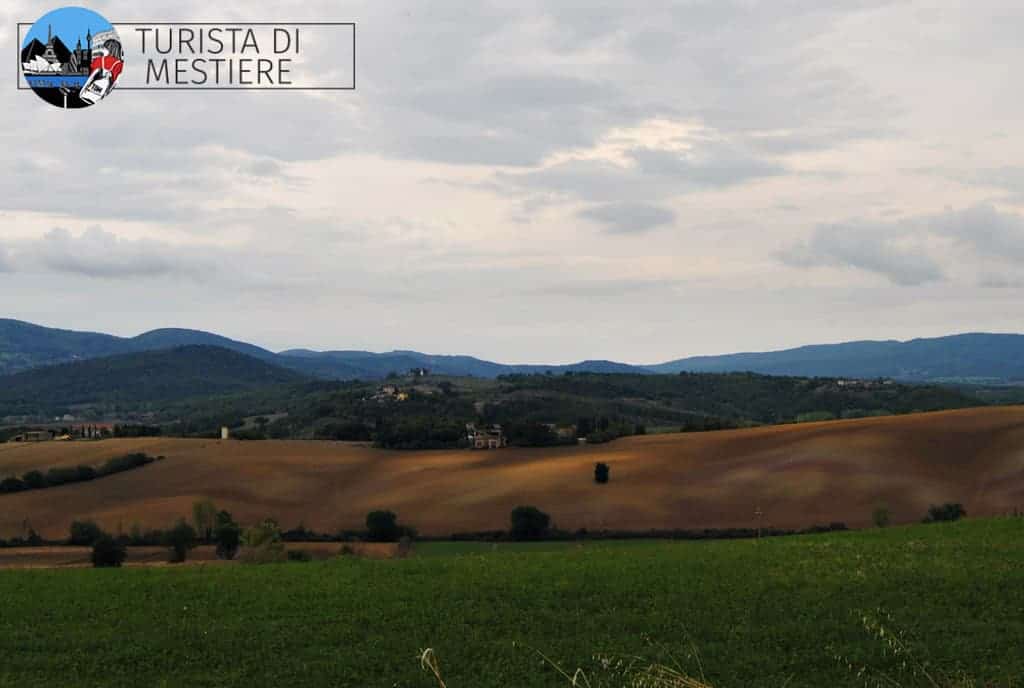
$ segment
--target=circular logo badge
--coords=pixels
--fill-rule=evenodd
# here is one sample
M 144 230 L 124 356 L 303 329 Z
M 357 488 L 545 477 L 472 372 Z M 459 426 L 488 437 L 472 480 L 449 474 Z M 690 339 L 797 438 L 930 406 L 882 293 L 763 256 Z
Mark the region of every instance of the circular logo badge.
M 77 7 L 65 7 L 47 13 L 33 25 L 24 39 L 21 51 L 22 74 L 30 87 L 39 97 L 56 107 L 74 109 L 89 107 L 104 99 L 113 91 L 124 68 L 124 58 L 121 40 L 111 23 L 94 11 Z

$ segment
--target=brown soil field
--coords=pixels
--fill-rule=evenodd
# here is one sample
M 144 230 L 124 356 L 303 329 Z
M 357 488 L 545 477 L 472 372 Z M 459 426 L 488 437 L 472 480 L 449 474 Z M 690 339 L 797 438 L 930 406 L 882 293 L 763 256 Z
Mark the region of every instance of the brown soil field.
M 896 524 L 920 521 L 931 503 L 962 502 L 970 515 L 998 515 L 1024 508 L 1024 407 L 1003 407 L 732 431 L 635 437 L 600 446 L 490 451 L 394 452 L 335 442 L 134 439 L 29 445 L 0 445 L 0 477 L 57 466 L 93 464 L 136 450 L 167 457 L 164 461 L 96 481 L 0 497 L 0 538 L 19 534 L 24 520 L 47 538 L 65 538 L 71 520 L 91 517 L 111 532 L 127 532 L 132 526 L 165 527 L 191 512 L 193 501 L 208 497 L 245 524 L 271 515 L 287 528 L 299 525 L 326 532 L 362 527 L 366 512 L 383 507 L 397 512 L 400 519 L 431 535 L 506 528 L 510 511 L 517 505 L 534 505 L 550 513 L 560 528 L 617 529 L 720 528 L 757 526 L 756 510 L 763 512 L 763 525 L 790 529 L 842 520 L 852 527 L 869 525 L 876 506 L 887 505 Z M 611 465 L 611 482 L 605 486 L 593 483 L 593 466 L 598 460 Z

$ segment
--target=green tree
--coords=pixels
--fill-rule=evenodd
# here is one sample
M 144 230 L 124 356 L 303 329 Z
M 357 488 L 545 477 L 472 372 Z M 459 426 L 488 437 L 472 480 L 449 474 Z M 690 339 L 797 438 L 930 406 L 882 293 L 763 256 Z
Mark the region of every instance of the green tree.
M 76 546 L 93 546 L 104 534 L 98 525 L 92 521 L 87 520 L 85 521 L 74 521 L 70 527 L 70 544 Z
M 285 549 L 279 525 L 275 519 L 267 518 L 257 525 L 246 530 L 243 539 L 245 547 L 242 553 L 243 559 L 251 563 L 268 563 L 286 560 Z
M 172 528 L 164 533 L 163 537 L 164 545 L 170 548 L 170 561 L 173 563 L 182 563 L 186 561 L 188 556 L 188 552 L 195 547 L 197 535 L 196 531 L 184 519 L 180 519 L 178 523 Z
M 368 533 L 368 539 L 374 542 L 393 542 L 398 540 L 402 533 L 401 529 L 397 522 L 397 516 L 393 511 L 371 511 L 366 518 L 366 526 Z
M 213 531 L 217 524 L 217 516 L 218 512 L 216 507 L 212 501 L 205 499 L 197 501 L 193 504 L 193 524 L 197 533 L 205 542 L 209 542 L 212 538 Z
M 213 538 L 216 545 L 216 553 L 219 559 L 231 560 L 235 558 L 241 544 L 242 530 L 233 520 L 229 512 L 221 511 L 217 515 Z
M 879 528 L 885 528 L 891 523 L 891 517 L 890 510 L 886 507 L 882 506 L 874 509 L 872 516 L 872 520 L 875 526 Z
M 94 542 L 91 557 L 92 564 L 96 568 L 115 568 L 120 567 L 126 558 L 126 547 L 109 535 L 103 534 Z
M 537 508 L 532 506 L 518 506 L 510 514 L 511 524 L 510 536 L 515 540 L 541 539 L 550 529 L 550 516 Z

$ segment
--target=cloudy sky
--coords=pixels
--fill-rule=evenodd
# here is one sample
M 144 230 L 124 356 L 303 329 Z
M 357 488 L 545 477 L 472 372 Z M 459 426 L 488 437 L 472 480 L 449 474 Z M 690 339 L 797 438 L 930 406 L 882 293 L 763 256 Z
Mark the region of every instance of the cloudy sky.
M 120 92 L 91 110 L 63 113 L 10 83 L 0 94 L 0 317 L 129 335 L 165 325 L 208 329 L 273 348 L 368 349 L 466 353 L 509 362 L 560 363 L 591 357 L 650 363 L 690 355 L 866 338 L 908 338 L 966 331 L 1020 331 L 1024 288 L 1024 92 L 1020 87 L 1022 9 L 1000 2 L 767 1 L 647 2 L 579 2 L 454 0 L 254 3 L 179 1 L 146 3 L 90 2 L 112 21 L 358 21 L 359 90 L 339 93 Z M 0 42 L 13 54 L 17 21 L 32 21 L 54 6 L 10 0 L 0 8 Z

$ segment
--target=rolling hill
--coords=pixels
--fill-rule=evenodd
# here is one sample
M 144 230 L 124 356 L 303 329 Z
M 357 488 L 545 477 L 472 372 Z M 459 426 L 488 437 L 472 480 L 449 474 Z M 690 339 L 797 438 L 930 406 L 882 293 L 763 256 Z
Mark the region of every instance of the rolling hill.
M 265 349 L 202 331 L 182 329 L 159 329 L 131 338 L 123 338 L 105 334 L 48 328 L 16 320 L 0 319 L 0 375 L 14 373 L 22 370 L 76 361 L 126 354 L 169 349 L 186 346 L 214 346 L 235 351 L 264 360 L 274 360 L 276 355 Z
M 163 403 L 190 398 L 233 393 L 306 380 L 306 376 L 231 350 L 210 346 L 186 346 L 172 349 L 126 354 L 66 363 L 29 370 L 0 378 L 0 415 L 51 414 L 56 409 L 67 409 L 86 404 L 129 405 L 137 406 L 149 402 Z
M 674 374 L 681 372 L 742 372 L 809 377 L 886 378 L 916 382 L 945 382 L 999 384 L 1024 382 L 1024 335 L 976 333 L 907 341 L 864 341 L 802 347 L 780 351 L 692 357 L 651 365 L 635 365 L 603 360 L 591 360 L 565 365 L 520 365 L 499 363 L 468 356 L 427 354 L 404 350 L 381 353 L 358 351 L 319 351 L 292 349 L 278 353 L 250 344 L 203 331 L 184 329 L 159 329 L 131 338 L 47 328 L 19 321 L 0 319 L 0 375 L 70 361 L 191 345 L 216 346 L 246 354 L 279 366 L 324 379 L 381 379 L 394 372 L 403 373 L 412 368 L 425 368 L 442 375 L 494 378 L 502 375 L 568 372 Z
M 209 498 L 247 524 L 272 515 L 288 528 L 302 523 L 321 532 L 361 527 L 367 511 L 384 508 L 396 511 L 401 519 L 432 535 L 506 528 L 510 509 L 528 503 L 548 511 L 561 529 L 617 529 L 754 527 L 760 509 L 764 526 L 794 528 L 842 520 L 852 527 L 869 525 L 874 508 L 888 506 L 896 524 L 920 521 L 930 504 L 961 501 L 973 516 L 1004 514 L 1024 506 L 1024 407 L 1005 407 L 706 433 L 633 437 L 605 445 L 491 451 L 392 452 L 343 443 L 282 441 L 250 442 L 153 438 L 91 442 L 0 445 L 0 477 L 59 466 L 92 465 L 136 450 L 167 457 L 165 461 L 92 482 L 0 497 L 0 538 L 20 533 L 25 518 L 46 537 L 64 537 L 72 519 L 92 518 L 113 532 L 133 526 L 164 527 L 189 514 L 194 500 Z M 611 482 L 595 485 L 592 471 L 597 460 L 611 465 Z
M 151 331 L 132 338 L 123 338 L 110 335 L 48 328 L 16 320 L 0 319 L 0 375 L 56 364 L 129 353 L 164 350 L 184 346 L 216 346 L 252 356 L 272 364 L 324 379 L 349 380 L 359 379 L 376 380 L 395 372 L 402 373 L 414 368 L 426 368 L 443 375 L 493 378 L 503 374 L 578 371 L 601 372 L 646 372 L 643 368 L 606 361 L 589 361 L 568 365 L 505 365 L 465 356 L 439 356 L 410 351 L 379 353 L 356 351 L 336 351 L 320 352 L 298 349 L 275 353 L 257 346 L 198 330 L 170 328 Z

